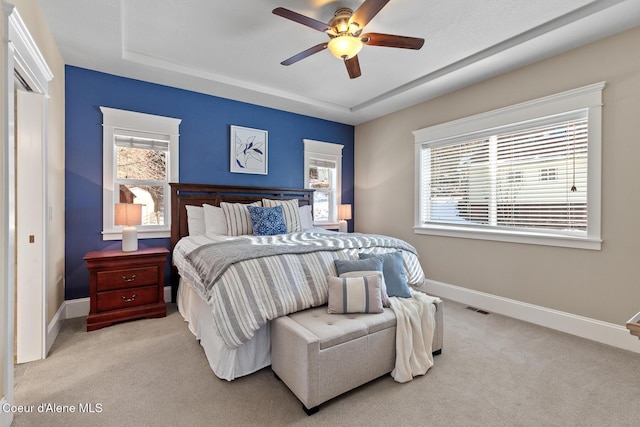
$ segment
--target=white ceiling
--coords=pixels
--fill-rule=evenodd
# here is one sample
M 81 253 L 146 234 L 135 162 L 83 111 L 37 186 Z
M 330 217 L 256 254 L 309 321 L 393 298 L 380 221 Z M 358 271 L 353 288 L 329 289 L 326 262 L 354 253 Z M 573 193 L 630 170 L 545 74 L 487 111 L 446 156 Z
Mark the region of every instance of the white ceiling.
M 324 50 L 286 68 L 280 62 L 310 47 L 329 40 L 325 34 L 273 14 L 273 8 L 283 7 L 327 23 L 339 7 L 358 8 L 363 0 L 56 0 L 38 0 L 66 64 L 242 101 L 354 125 L 358 124 L 640 24 L 640 0 L 391 0 L 366 27 L 365 31 L 425 38 L 425 46 L 419 51 L 365 45 L 359 55 L 362 77 L 350 80 L 343 63 Z

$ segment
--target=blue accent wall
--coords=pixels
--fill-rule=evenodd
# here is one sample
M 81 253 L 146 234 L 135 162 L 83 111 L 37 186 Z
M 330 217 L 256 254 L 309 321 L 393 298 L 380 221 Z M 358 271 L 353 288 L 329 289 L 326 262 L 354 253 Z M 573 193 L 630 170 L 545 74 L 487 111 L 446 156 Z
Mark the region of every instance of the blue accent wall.
M 354 130 L 353 126 L 155 84 L 116 76 L 67 65 L 65 71 L 66 98 L 65 213 L 66 238 L 65 249 L 65 299 L 89 297 L 89 276 L 83 257 L 89 251 L 121 248 L 121 241 L 102 241 L 102 116 L 100 106 L 183 119 L 180 126 L 179 165 L 180 182 L 303 188 L 304 139 L 308 139 L 343 144 L 342 197 L 343 203 L 353 203 L 354 151 Z M 230 124 L 269 131 L 268 175 L 232 174 L 229 166 Z M 139 247 L 163 246 L 169 248 L 169 239 L 140 239 Z M 166 278 L 168 284 L 169 270 L 167 265 Z

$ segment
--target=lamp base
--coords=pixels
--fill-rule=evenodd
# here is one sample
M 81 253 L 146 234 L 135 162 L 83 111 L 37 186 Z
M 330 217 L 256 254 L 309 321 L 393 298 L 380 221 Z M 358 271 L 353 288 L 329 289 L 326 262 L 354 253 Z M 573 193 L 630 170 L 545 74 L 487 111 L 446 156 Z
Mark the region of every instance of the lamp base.
M 338 224 L 339 224 L 339 232 L 346 233 L 348 232 L 348 224 L 346 220 L 340 220 Z
M 133 252 L 138 250 L 137 229 L 132 226 L 128 226 L 123 228 L 122 233 L 122 252 Z

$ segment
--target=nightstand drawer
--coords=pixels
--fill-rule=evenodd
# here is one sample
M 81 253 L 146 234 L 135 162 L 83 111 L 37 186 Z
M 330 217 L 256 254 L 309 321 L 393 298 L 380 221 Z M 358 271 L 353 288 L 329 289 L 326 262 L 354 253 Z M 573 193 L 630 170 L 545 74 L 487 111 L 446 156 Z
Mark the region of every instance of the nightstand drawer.
M 158 301 L 158 289 L 155 285 L 150 287 L 126 289 L 98 293 L 96 298 L 97 308 L 99 312 L 126 308 L 155 303 Z
M 124 252 L 120 250 L 110 250 L 89 252 L 84 256 L 90 275 L 90 310 L 87 319 L 87 331 L 93 331 L 120 322 L 144 318 L 154 318 L 166 316 L 166 305 L 164 301 L 164 272 L 169 251 L 162 246 L 152 248 L 142 248 L 132 252 Z
M 101 271 L 97 272 L 97 292 L 108 290 L 123 289 L 157 284 L 158 280 L 158 267 L 153 266 L 144 267 L 107 271 Z

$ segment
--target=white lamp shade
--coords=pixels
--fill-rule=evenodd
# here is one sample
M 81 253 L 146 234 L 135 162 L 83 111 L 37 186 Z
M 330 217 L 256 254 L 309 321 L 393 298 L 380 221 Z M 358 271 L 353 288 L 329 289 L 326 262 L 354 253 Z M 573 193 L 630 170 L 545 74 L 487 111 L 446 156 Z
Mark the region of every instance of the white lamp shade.
M 352 214 L 351 205 L 349 204 L 340 204 L 338 208 L 338 219 L 341 220 L 348 220 L 352 219 Z
M 338 206 L 339 231 L 340 232 L 348 232 L 348 225 L 346 220 L 348 220 L 352 218 L 351 204 L 342 204 Z
M 142 210 L 142 204 L 117 203 L 115 206 L 115 215 L 114 224 L 117 225 L 132 226 L 141 224 Z
M 135 204 L 119 203 L 115 205 L 115 213 L 114 224 L 125 226 L 122 231 L 122 252 L 130 252 L 137 251 L 138 247 L 137 232 L 135 225 L 141 224 L 142 210 L 142 204 Z

